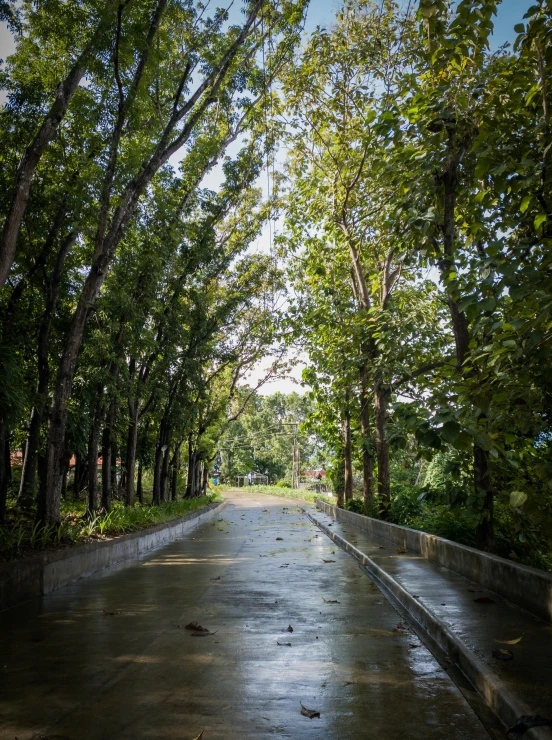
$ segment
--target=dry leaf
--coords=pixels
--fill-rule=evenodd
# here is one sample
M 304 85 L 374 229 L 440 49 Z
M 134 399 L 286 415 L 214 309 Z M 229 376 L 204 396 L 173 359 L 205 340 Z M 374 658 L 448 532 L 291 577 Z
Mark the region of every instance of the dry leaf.
M 289 643 L 281 643 L 278 641 L 277 640 L 277 645 L 282 646 L 287 646 L 291 647 L 292 645 L 292 644 L 288 642 Z
M 515 645 L 519 643 L 522 639 L 523 635 L 523 633 L 519 638 L 511 640 L 495 640 L 496 643 L 510 645 Z
M 221 578 L 221 576 L 217 576 L 219 577 L 212 578 L 209 580 L 214 581 L 219 581 Z
M 290 625 L 288 625 L 288 627 L 286 631 L 290 632 L 291 634 L 294 631 L 292 626 Z
M 345 681 L 344 684 L 345 686 L 350 685 L 354 685 L 358 683 L 357 681 Z
M 507 735 L 508 738 L 517 737 L 523 735 L 528 730 L 534 727 L 548 726 L 552 726 L 552 720 L 548 720 L 538 715 L 531 715 L 533 716 L 524 715 L 519 718 L 514 726 L 508 730 Z
M 276 541 L 283 541 L 283 538 L 282 537 L 278 537 L 277 536 Z
M 419 644 L 410 644 L 409 647 L 413 649 L 419 648 L 422 646 Z
M 210 632 L 209 630 L 203 630 L 199 632 L 192 632 L 190 636 L 195 637 L 199 637 L 210 636 L 215 634 L 219 631 Z
M 333 560 L 327 560 L 323 559 L 323 562 L 326 563 L 333 563 L 337 561 Z
M 313 718 L 320 717 L 320 712 L 316 710 L 310 709 L 308 709 L 301 704 L 301 714 L 311 719 Z
M 407 551 L 398 546 L 397 549 L 397 553 L 399 554 L 403 554 Z
M 512 660 L 514 656 L 512 651 L 507 649 L 498 649 L 492 651 L 492 655 L 495 659 L 499 660 L 504 661 Z
M 399 622 L 396 626 L 396 629 L 399 630 L 406 630 L 407 628 L 407 627 L 403 622 Z
M 199 632 L 208 631 L 208 630 L 204 628 L 196 621 L 193 621 L 186 625 L 185 624 L 185 629 L 194 631 Z
M 478 603 L 487 604 L 494 604 L 495 602 L 493 599 L 487 596 L 483 596 L 474 599 L 474 602 Z
M 102 609 L 103 616 L 112 616 L 116 615 L 121 613 L 119 612 L 111 611 L 107 611 L 104 609 Z
M 199 735 L 194 738 L 193 740 L 202 740 L 203 734 L 204 734 L 204 730 L 202 730 Z
M 341 603 L 337 600 L 326 600 L 324 597 L 323 600 L 325 603 L 332 604 L 338 604 Z

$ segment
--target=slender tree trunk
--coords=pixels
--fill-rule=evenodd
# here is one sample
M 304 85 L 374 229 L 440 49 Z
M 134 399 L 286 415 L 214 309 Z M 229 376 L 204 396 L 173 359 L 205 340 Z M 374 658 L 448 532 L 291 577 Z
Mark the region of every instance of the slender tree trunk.
M 115 421 L 116 409 L 116 402 L 113 398 L 110 404 L 102 437 L 102 508 L 107 512 L 111 511 L 112 488 L 111 481 L 113 457 L 113 430 Z
M 187 481 L 185 497 L 188 499 L 194 497 L 195 464 L 195 452 L 193 448 L 192 435 L 190 434 L 188 438 L 188 460 Z
M 75 458 L 76 458 L 74 471 L 73 486 L 73 496 L 76 501 L 79 495 L 80 490 L 81 472 L 82 467 L 81 456 L 79 453 L 75 453 Z
M 101 421 L 101 416 L 98 411 L 94 417 L 89 437 L 88 452 L 88 515 L 93 518 L 98 507 L 97 482 L 97 467 L 99 440 Z
M 371 515 L 373 506 L 374 464 L 374 457 L 372 451 L 371 429 L 370 424 L 369 392 L 367 370 L 365 361 L 363 363 L 360 371 L 361 399 L 361 411 L 360 415 L 361 421 L 362 443 L 363 483 L 363 491 L 364 515 Z
M 202 491 L 202 495 L 205 496 L 207 495 L 208 477 L 209 467 L 207 463 L 207 461 L 204 462 L 203 472 Z
M 126 465 L 127 476 L 126 485 L 126 502 L 127 506 L 134 506 L 135 488 L 136 451 L 138 432 L 138 402 L 134 400 L 129 401 L 129 422 L 127 440 Z
M 143 500 L 143 479 L 142 481 L 143 471 L 142 461 L 143 460 L 139 459 L 138 464 L 137 488 L 136 492 L 139 503 L 143 505 L 144 501 Z
M 345 469 L 345 464 L 344 457 L 340 457 L 338 461 L 338 470 L 336 476 L 336 481 L 335 490 L 337 501 L 337 508 L 344 508 L 344 491 Z
M 170 455 L 168 446 L 164 453 L 161 471 L 161 498 L 163 502 L 168 501 L 169 497 L 170 471 Z
M 10 464 L 9 455 L 9 445 L 6 420 L 2 417 L 0 420 L 0 523 L 4 522 L 6 518 L 6 511 L 9 482 L 9 474 L 8 472 Z
M 26 448 L 18 499 L 22 507 L 27 508 L 33 504 L 36 484 L 36 478 L 42 423 L 48 400 L 48 393 L 50 376 L 49 361 L 49 349 L 50 329 L 59 293 L 65 260 L 76 241 L 76 234 L 72 232 L 64 240 L 58 252 L 46 293 L 44 311 L 41 320 L 37 348 L 37 381 L 36 398 L 31 414 L 26 444 Z M 39 501 L 39 507 L 38 520 L 45 521 L 43 514 L 44 502 Z
M 61 121 L 65 115 L 71 100 L 77 89 L 89 63 L 95 52 L 109 22 L 109 13 L 106 13 L 92 37 L 79 56 L 65 79 L 58 85 L 55 98 L 35 137 L 24 153 L 17 170 L 9 211 L 4 223 L 0 246 L 0 289 L 4 286 L 15 256 L 18 236 L 29 198 L 31 181 L 44 152 L 54 136 Z M 108 7 L 116 4 L 109 2 Z
M 457 151 L 456 133 L 452 130 L 449 134 L 447 168 L 442 177 L 444 188 L 443 233 L 443 254 L 438 266 L 445 281 L 454 265 L 455 225 L 456 194 L 458 179 L 458 169 L 460 161 Z M 494 533 L 494 502 L 488 452 L 474 442 L 473 453 L 474 487 L 475 492 L 486 492 L 480 521 L 476 528 L 476 543 L 478 548 L 485 551 L 494 552 L 495 548 Z M 467 380 L 473 375 L 473 371 L 465 371 L 465 364 L 469 350 L 470 332 L 466 315 L 459 308 L 454 296 L 448 291 L 447 296 L 456 348 L 457 367 L 462 376 Z
M 352 458 L 351 427 L 350 402 L 350 393 L 347 388 L 345 398 L 345 406 L 343 418 L 343 437 L 344 459 L 345 468 L 344 473 L 344 498 L 346 503 L 352 499 L 353 495 L 353 481 Z
M 381 379 L 377 379 L 375 385 L 375 420 L 376 442 L 376 450 L 378 466 L 378 492 L 382 505 L 382 514 L 386 511 L 391 498 L 390 493 L 390 469 L 389 446 L 387 438 L 387 415 L 388 393 Z
M 69 404 L 79 351 L 82 343 L 90 307 L 97 298 L 119 244 L 125 234 L 140 198 L 160 168 L 179 150 L 187 143 L 205 113 L 216 99 L 216 95 L 226 79 L 232 61 L 250 34 L 263 6 L 263 0 L 257 0 L 240 32 L 221 60 L 199 85 L 196 91 L 180 109 L 176 108 L 166 125 L 154 151 L 149 159 L 129 182 L 119 199 L 103 238 L 97 242 L 93 263 L 86 278 L 74 312 L 59 365 L 51 410 L 46 454 L 47 480 L 43 506 L 45 523 L 55 523 L 59 521 L 60 473 L 60 455 L 64 442 Z M 162 11 L 162 3 L 158 3 L 152 22 L 144 54 L 149 52 L 157 27 L 157 13 Z M 185 83 L 188 72 L 184 71 L 181 85 Z M 176 131 L 185 118 L 185 123 L 177 135 Z M 142 74 L 143 66 L 137 73 Z
M 180 467 L 180 445 L 177 445 L 176 450 L 175 448 L 172 464 L 171 496 L 172 501 L 177 501 L 178 489 L 178 478 Z
M 153 505 L 159 506 L 161 499 L 161 475 L 163 459 L 163 452 L 161 448 L 161 444 L 158 440 L 155 453 L 154 471 L 153 494 Z
M 63 465 L 62 474 L 62 486 L 61 495 L 64 500 L 66 498 L 67 488 L 67 480 L 69 471 L 70 459 L 73 452 L 67 451 Z

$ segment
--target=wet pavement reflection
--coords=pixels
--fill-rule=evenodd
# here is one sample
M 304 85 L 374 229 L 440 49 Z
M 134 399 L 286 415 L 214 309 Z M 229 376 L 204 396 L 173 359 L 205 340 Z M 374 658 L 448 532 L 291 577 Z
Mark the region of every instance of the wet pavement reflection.
M 349 555 L 341 551 L 312 524 L 291 501 L 269 496 L 230 492 L 227 505 L 218 518 L 147 556 L 116 566 L 43 599 L 5 612 L 1 618 L 0 738 L 26 740 L 44 735 L 78 740 L 196 738 L 203 729 L 203 740 L 283 738 L 335 740 L 429 738 L 477 739 L 490 737 L 451 679 Z M 184 627 L 195 620 L 211 634 L 197 634 Z M 301 705 L 321 713 L 311 719 L 301 714 Z

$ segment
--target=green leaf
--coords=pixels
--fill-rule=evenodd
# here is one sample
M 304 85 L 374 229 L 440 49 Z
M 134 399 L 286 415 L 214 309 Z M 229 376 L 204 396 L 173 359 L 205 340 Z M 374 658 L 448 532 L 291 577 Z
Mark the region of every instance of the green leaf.
M 509 504 L 514 508 L 519 508 L 524 504 L 528 497 L 526 493 L 521 491 L 513 491 L 510 495 L 510 499 Z

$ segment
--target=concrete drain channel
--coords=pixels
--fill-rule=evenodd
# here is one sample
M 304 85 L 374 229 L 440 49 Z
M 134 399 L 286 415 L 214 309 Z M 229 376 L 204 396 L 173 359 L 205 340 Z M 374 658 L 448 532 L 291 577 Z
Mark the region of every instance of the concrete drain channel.
M 310 510 L 301 507 L 304 515 L 338 546 L 357 560 L 363 570 L 402 617 L 406 619 L 418 637 L 430 651 L 454 682 L 494 739 L 507 737 L 507 728 L 514 726 L 520 718 L 536 715 L 531 708 L 508 690 L 497 676 L 490 671 L 472 650 L 452 632 L 448 625 L 417 599 L 394 578 L 363 552 L 314 516 Z M 552 740 L 552 731 L 545 727 L 529 729 L 522 734 L 528 740 Z M 512 737 L 520 737 L 512 733 Z

